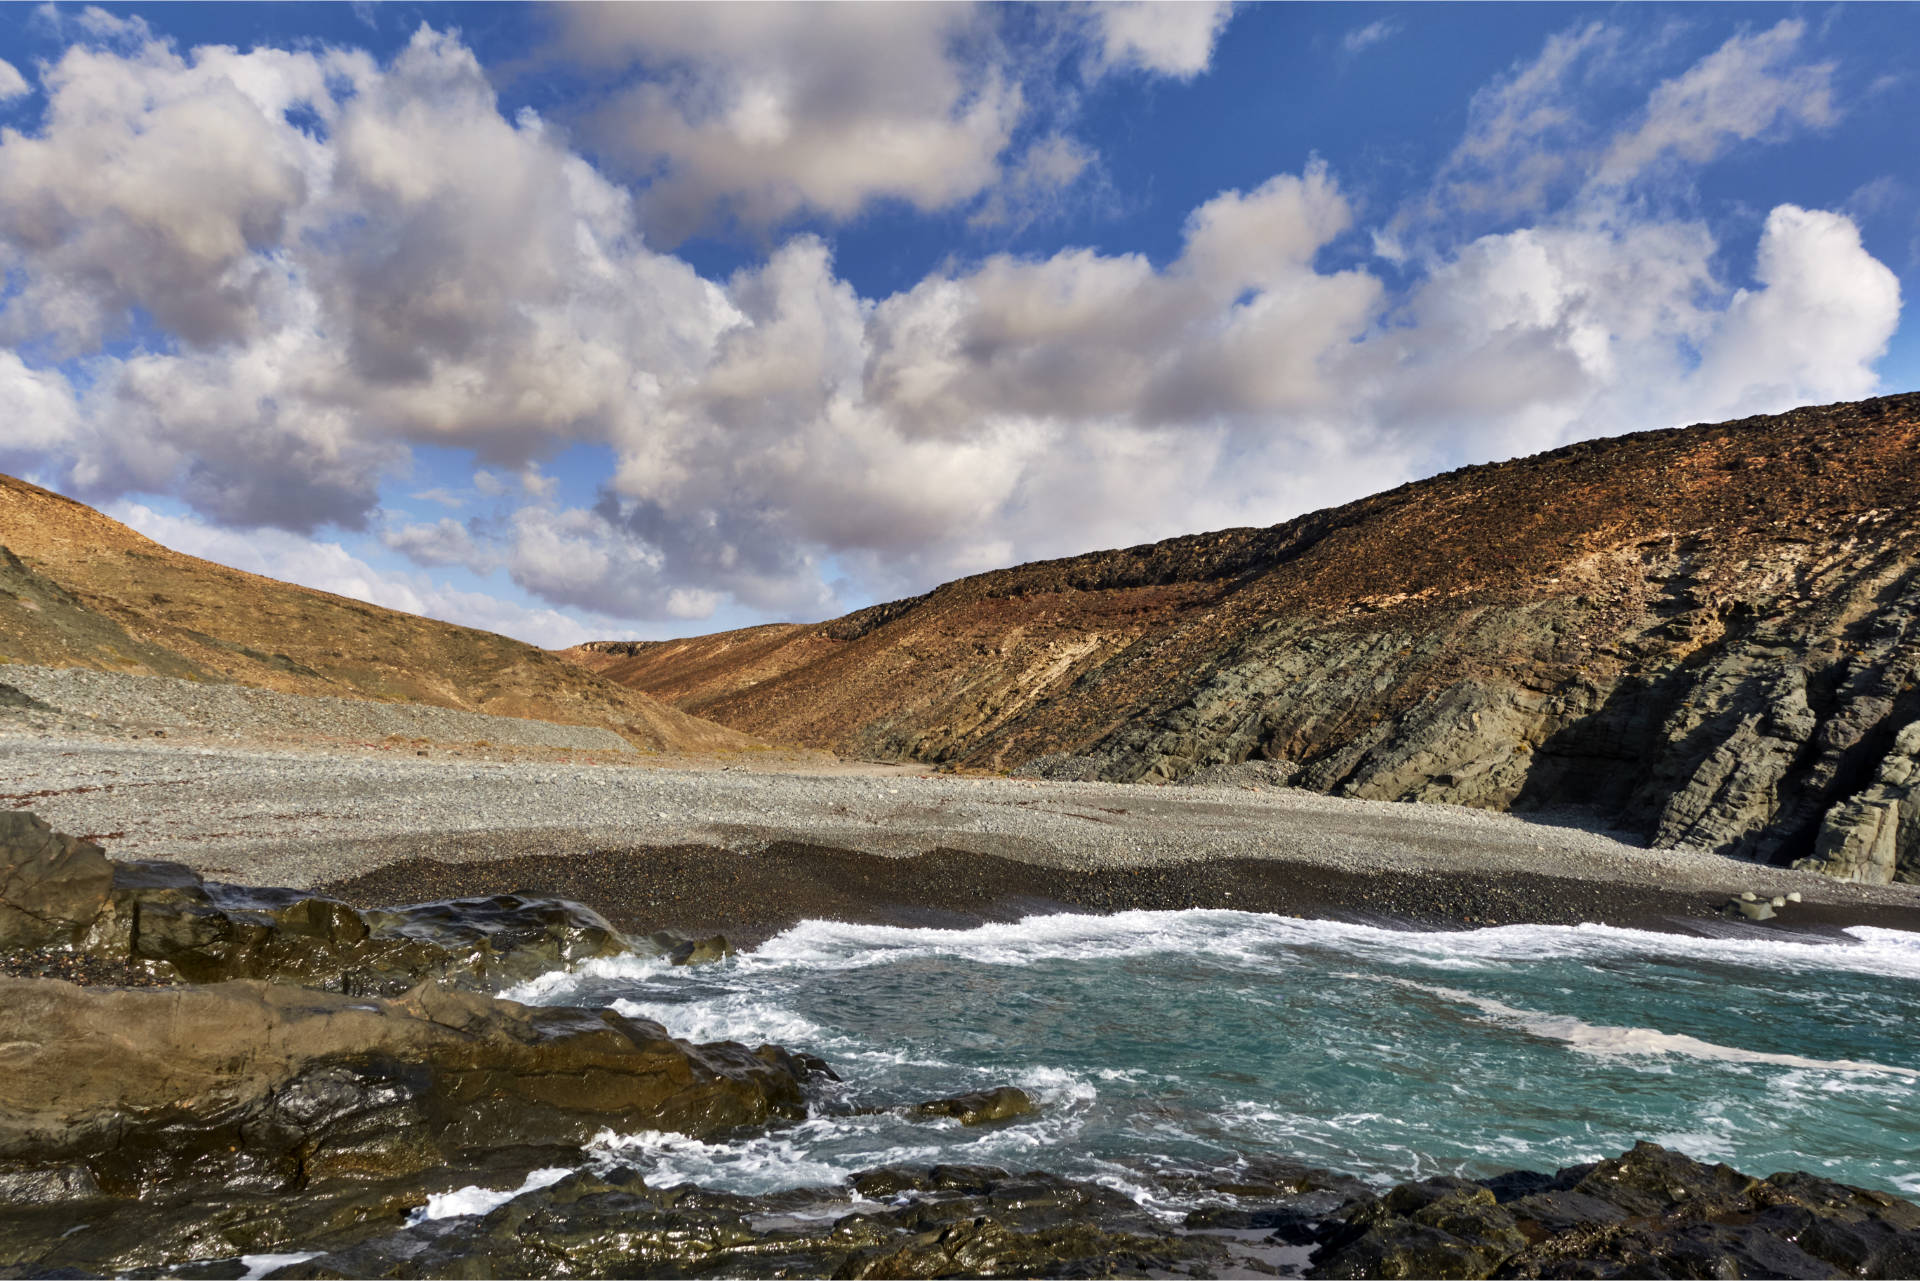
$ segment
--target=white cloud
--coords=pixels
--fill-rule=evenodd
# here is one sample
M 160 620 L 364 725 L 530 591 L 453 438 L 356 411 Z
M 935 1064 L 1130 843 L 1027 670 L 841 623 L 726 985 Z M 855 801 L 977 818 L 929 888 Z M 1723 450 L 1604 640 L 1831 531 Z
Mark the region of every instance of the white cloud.
M 1650 98 L 1640 127 L 1615 137 L 1598 167 L 1596 182 L 1616 185 L 1629 181 L 1663 159 L 1696 166 L 1715 158 L 1730 142 L 1751 140 L 1777 129 L 1829 127 L 1839 118 L 1832 91 L 1835 63 L 1791 64 L 1806 26 L 1801 20 L 1786 20 L 1757 35 L 1736 35 L 1680 76 L 1660 84 Z
M 1397 34 L 1401 30 L 1399 22 L 1388 19 L 1381 19 L 1348 31 L 1342 40 L 1342 47 L 1347 54 L 1354 55 Z
M 1216 40 L 1231 16 L 1232 5 L 1226 0 L 1099 0 L 1091 6 L 1101 39 L 1101 55 L 1106 66 L 1118 68 L 1132 67 L 1188 80 L 1208 69 Z
M 0 103 L 24 96 L 32 92 L 32 85 L 13 64 L 0 58 Z
M 648 73 L 593 114 L 592 132 L 646 177 L 645 207 L 650 234 L 676 242 L 718 214 L 763 227 L 806 209 L 847 218 L 877 199 L 898 199 L 923 210 L 943 209 L 975 197 L 998 178 L 1000 157 L 1022 112 L 1022 94 L 1000 60 L 973 52 L 991 34 L 986 16 L 969 5 L 798 4 L 584 5 L 561 9 L 562 48 L 587 66 L 639 67 Z
M 1898 288 L 1843 215 L 1780 206 L 1750 262 L 1702 218 L 1588 180 L 1615 154 L 1639 187 L 1661 182 L 1667 158 L 1820 124 L 1816 116 L 1717 89 L 1737 65 L 1775 86 L 1812 85 L 1779 36 L 1741 37 L 1654 92 L 1614 136 L 1581 124 L 1579 83 L 1615 57 L 1618 35 L 1595 24 L 1564 34 L 1474 102 L 1470 129 L 1425 200 L 1385 228 L 1363 228 L 1331 167 L 1317 161 L 1194 208 L 1173 261 L 1085 248 L 950 264 L 893 296 L 865 299 L 839 274 L 823 240 L 795 236 L 722 283 L 647 245 L 640 206 L 534 114 L 503 118 L 483 71 L 458 40 L 423 28 L 388 67 L 332 52 L 73 48 L 49 70 L 46 126 L 0 141 L 0 250 L 22 282 L 0 324 L 83 354 L 73 383 L 0 347 L 0 421 L 24 423 L 0 448 L 90 498 L 156 492 L 183 498 L 202 519 L 170 530 L 214 558 L 469 623 L 489 607 L 418 575 L 380 574 L 314 530 L 362 526 L 419 564 L 497 572 L 567 615 L 502 606 L 507 631 L 558 637 L 570 618 L 696 619 L 730 606 L 783 617 L 832 613 L 837 581 L 885 594 L 1013 561 L 1230 524 L 1266 523 L 1454 463 L 1586 436 L 1864 394 L 1899 312 Z M 708 13 L 624 11 L 569 22 L 640 23 L 654 46 L 680 50 L 689 86 L 744 47 L 741 74 L 816 56 Z M 382 513 L 379 493 L 421 443 L 474 451 L 473 488 L 497 519 L 412 521 Z M 904 89 L 898 111 L 951 124 L 972 108 L 949 45 L 926 34 L 974 14 L 823 18 L 824 23 L 904 24 L 906 61 L 954 80 Z M 1038 193 L 1082 180 L 1095 158 L 1066 133 L 1038 132 L 1000 193 Z M 792 88 L 795 126 L 872 119 L 892 72 L 868 69 L 836 100 L 816 77 Z M 614 456 L 602 495 L 574 503 L 539 464 L 581 441 Z M 234 189 L 197 204 L 170 168 L 205 133 L 252 149 L 192 163 L 230 169 Z M 164 304 L 178 346 L 115 358 L 102 339 Z M 1367 233 L 1403 257 L 1405 286 L 1338 262 Z M 299 100 L 327 122 L 322 137 L 300 131 L 284 115 Z M 1458 231 L 1468 207 L 1530 222 Z M 713 129 L 746 80 L 715 81 Z M 770 106 L 740 136 L 778 136 Z M 614 63 L 635 55 L 610 35 Z

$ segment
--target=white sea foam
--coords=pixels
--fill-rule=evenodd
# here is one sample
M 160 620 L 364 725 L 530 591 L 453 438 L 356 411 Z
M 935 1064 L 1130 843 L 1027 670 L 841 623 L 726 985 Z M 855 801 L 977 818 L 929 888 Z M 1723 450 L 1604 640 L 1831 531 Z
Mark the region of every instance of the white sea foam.
M 319 1257 L 321 1252 L 289 1252 L 240 1255 L 240 1261 L 245 1270 L 238 1281 L 260 1281 L 274 1271 Z
M 562 1167 L 550 1167 L 532 1171 L 518 1187 L 510 1189 L 493 1189 L 472 1185 L 449 1192 L 430 1195 L 426 1204 L 412 1213 L 408 1220 L 410 1225 L 445 1218 L 484 1214 L 525 1194 L 555 1184 L 575 1171 Z
M 1600 1056 L 1625 1055 L 1677 1055 L 1698 1060 L 1839 1072 L 1881 1073 L 1920 1081 L 1920 1069 L 1849 1059 L 1824 1059 L 1722 1045 L 1685 1034 L 1670 1033 L 1651 1028 L 1597 1025 L 1572 1017 L 1521 1009 L 1463 990 L 1387 976 L 1350 975 L 1419 990 L 1474 1007 L 1495 1019 L 1541 1038 L 1563 1042 L 1579 1052 Z
M 1773 968 L 1835 970 L 1920 981 L 1920 934 L 1872 927 L 1849 928 L 1850 941 L 1699 937 L 1595 924 L 1498 926 L 1466 931 L 1406 931 L 1361 924 L 1209 909 L 1166 912 L 1134 911 L 1102 916 L 1051 914 L 957 930 L 879 926 L 819 921 L 802 922 L 739 960 L 746 970 L 793 966 L 847 970 L 936 955 L 1000 966 L 1051 960 L 1084 961 L 1171 953 L 1197 955 L 1213 963 L 1252 964 L 1268 970 L 1302 948 L 1363 952 L 1373 959 L 1422 961 L 1440 968 L 1475 968 L 1491 963 L 1618 956 L 1663 957 Z
M 661 1024 L 676 1038 L 700 1042 L 720 1041 L 771 1042 L 793 1047 L 822 1048 L 830 1040 L 829 1034 L 815 1023 L 761 996 L 731 991 L 695 1000 L 649 1001 L 616 998 L 611 1007 L 624 1016 L 647 1019 Z
M 892 1118 L 816 1118 L 778 1133 L 756 1135 L 734 1142 L 709 1142 L 661 1130 L 621 1134 L 605 1129 L 593 1138 L 588 1152 L 595 1158 L 636 1168 L 652 1187 L 669 1187 L 689 1183 L 716 1190 L 755 1194 L 803 1186 L 823 1187 L 841 1184 L 856 1171 L 878 1165 L 940 1159 L 940 1144 L 885 1144 L 883 1134 Z M 860 1152 L 856 1160 L 842 1161 L 820 1150 L 848 1140 L 850 1131 L 863 1131 L 881 1143 Z

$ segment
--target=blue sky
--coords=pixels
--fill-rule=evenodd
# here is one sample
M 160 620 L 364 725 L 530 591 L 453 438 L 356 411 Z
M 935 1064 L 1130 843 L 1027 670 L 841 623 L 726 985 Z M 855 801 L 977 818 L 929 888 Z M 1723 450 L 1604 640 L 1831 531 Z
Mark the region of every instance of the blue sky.
M 0 467 L 98 504 L 169 545 L 243 567 L 553 645 L 595 636 L 657 637 L 838 613 L 983 568 L 1235 524 L 1265 524 L 1453 466 L 1599 436 L 1920 387 L 1920 328 L 1903 322 L 1920 263 L 1914 60 L 1920 12 L 1908 6 L 522 6 L 292 5 L 0 7 Z

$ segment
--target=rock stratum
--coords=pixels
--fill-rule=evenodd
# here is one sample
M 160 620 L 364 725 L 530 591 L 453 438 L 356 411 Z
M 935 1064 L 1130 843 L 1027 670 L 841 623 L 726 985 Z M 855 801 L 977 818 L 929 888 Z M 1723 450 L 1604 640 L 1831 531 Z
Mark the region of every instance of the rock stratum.
M 1573 808 L 1658 847 L 1694 847 L 1772 864 L 1802 863 L 1847 880 L 1920 882 L 1920 394 L 1581 443 L 1526 459 L 1463 469 L 1269 528 L 1228 530 L 982 574 L 823 624 L 761 627 L 681 641 L 589 643 L 567 655 L 609 677 L 740 731 L 860 755 L 1083 779 L 1175 781 L 1236 762 L 1268 762 L 1296 786 L 1344 796 L 1530 810 Z
M 85 505 L 11 477 L 0 476 L 0 685 L 8 663 L 170 677 L 205 683 L 227 683 L 290 694 L 420 704 L 469 712 L 611 729 L 637 746 L 656 751 L 699 752 L 750 746 L 749 737 L 665 706 L 644 693 L 597 677 L 531 645 L 239 571 L 169 550 Z

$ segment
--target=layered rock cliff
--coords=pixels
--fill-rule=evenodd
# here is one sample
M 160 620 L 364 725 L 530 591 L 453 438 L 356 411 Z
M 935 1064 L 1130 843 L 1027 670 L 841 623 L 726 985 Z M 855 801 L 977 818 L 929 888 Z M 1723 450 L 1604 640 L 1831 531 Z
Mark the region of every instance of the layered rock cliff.
M 1526 459 L 1464 469 L 1266 529 L 1238 529 L 984 574 L 818 626 L 760 628 L 679 642 L 591 644 L 569 654 L 606 675 L 737 729 L 859 755 L 1110 780 L 1176 780 L 1211 766 L 1262 758 L 1296 766 L 1295 784 L 1342 795 L 1532 810 L 1574 807 L 1658 846 L 1691 846 L 1773 863 L 1807 860 L 1850 880 L 1920 880 L 1920 421 L 1920 396 L 1908 395 L 1584 443 Z

